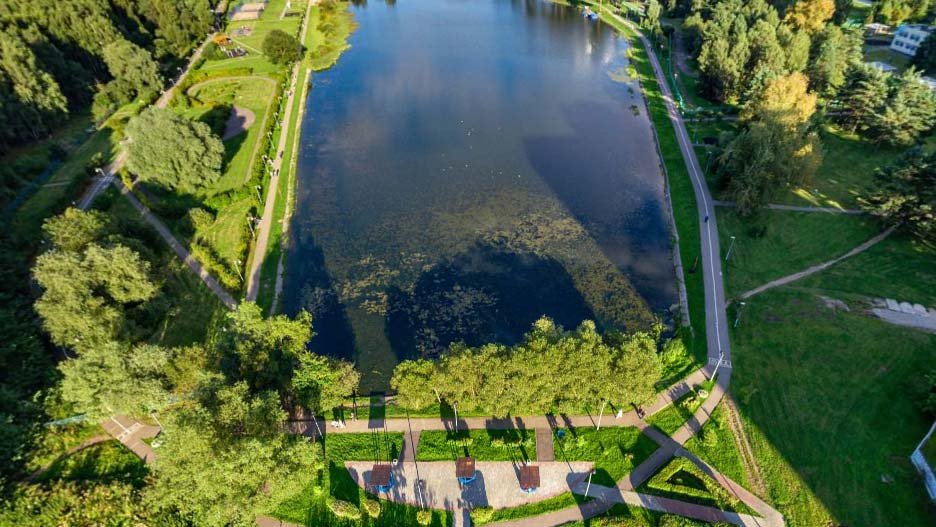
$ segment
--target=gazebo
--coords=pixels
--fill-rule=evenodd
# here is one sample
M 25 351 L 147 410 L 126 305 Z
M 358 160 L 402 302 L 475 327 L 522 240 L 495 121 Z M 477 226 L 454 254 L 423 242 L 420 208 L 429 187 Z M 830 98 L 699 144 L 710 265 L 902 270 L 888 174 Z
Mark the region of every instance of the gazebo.
M 528 465 L 520 466 L 520 484 L 521 490 L 528 493 L 532 493 L 536 491 L 540 485 L 540 472 L 538 466 Z
M 390 465 L 386 464 L 375 464 L 371 470 L 370 485 L 378 492 L 389 492 L 394 483 Z
M 465 485 L 469 484 L 475 480 L 477 474 L 476 472 L 475 461 L 473 457 L 459 457 L 456 461 L 456 477 L 461 485 Z

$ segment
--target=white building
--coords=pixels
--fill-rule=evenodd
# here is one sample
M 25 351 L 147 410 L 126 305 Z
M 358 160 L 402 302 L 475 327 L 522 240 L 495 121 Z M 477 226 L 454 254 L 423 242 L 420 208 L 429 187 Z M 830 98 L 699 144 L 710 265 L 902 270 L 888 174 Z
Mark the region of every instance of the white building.
M 921 24 L 910 24 L 899 26 L 889 47 L 893 50 L 911 56 L 915 55 L 919 46 L 931 33 L 931 27 Z

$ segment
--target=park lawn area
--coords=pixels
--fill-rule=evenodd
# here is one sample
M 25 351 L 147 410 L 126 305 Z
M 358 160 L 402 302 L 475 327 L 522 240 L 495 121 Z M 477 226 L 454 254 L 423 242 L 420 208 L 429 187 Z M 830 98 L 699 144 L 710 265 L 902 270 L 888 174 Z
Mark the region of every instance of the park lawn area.
M 727 410 L 724 403 L 720 403 L 702 428 L 700 432 L 692 437 L 685 443 L 684 448 L 712 466 L 720 472 L 746 488 L 751 488 L 744 471 L 744 463 L 735 443 L 733 433 L 729 424 Z
M 259 20 L 245 21 L 228 21 L 227 33 L 235 43 L 245 47 L 250 53 L 262 53 L 263 41 L 271 31 L 278 29 L 292 36 L 297 35 L 301 25 L 301 14 L 306 8 L 305 0 L 295 0 L 289 11 L 294 15 L 280 18 L 288 0 L 270 0 Z M 252 29 L 251 34 L 246 36 L 232 36 L 235 30 L 242 27 Z
M 745 427 L 768 488 L 767 500 L 784 514 L 790 527 L 813 527 L 819 525 L 861 525 L 913 527 L 931 526 L 934 511 L 908 458 L 930 424 L 916 407 L 911 387 L 921 374 L 936 367 L 936 335 L 890 325 L 859 312 L 829 309 L 813 290 L 789 286 L 751 298 L 745 310 L 745 323 L 732 330 L 734 376 L 732 385 Z
M 869 216 L 861 216 L 827 213 L 763 210 L 757 219 L 740 218 L 733 209 L 720 208 L 716 211 L 723 261 L 731 249 L 730 257 L 723 265 L 728 297 L 737 295 L 775 279 L 803 270 L 811 266 L 842 255 L 879 233 L 881 228 L 877 220 Z M 736 237 L 732 246 L 731 236 Z
M 773 201 L 777 203 L 806 206 L 814 206 L 840 208 L 859 208 L 859 197 L 863 195 L 874 185 L 874 171 L 895 162 L 904 149 L 882 145 L 878 145 L 835 127 L 827 126 L 822 130 L 823 160 L 822 164 L 811 180 L 777 195 Z
M 343 51 L 349 47 L 348 39 L 357 26 L 353 16 L 349 9 L 350 3 L 345 1 L 332 1 L 320 3 L 313 7 L 309 23 L 307 39 L 304 43 L 307 49 L 306 60 L 309 67 L 314 71 L 321 71 L 329 68 L 336 63 Z
M 635 427 L 611 427 L 598 430 L 591 428 L 557 428 L 554 440 L 555 460 L 560 461 L 594 461 L 595 474 L 591 482 L 612 487 L 621 479 L 652 454 L 659 447 L 653 440 L 643 434 Z M 564 437 L 559 439 L 560 430 Z
M 365 513 L 360 520 L 338 519 L 327 507 L 328 500 L 339 499 L 357 506 L 370 496 L 354 482 L 344 465 L 345 460 L 373 460 L 379 443 L 381 451 L 380 457 L 381 461 L 390 461 L 386 456 L 388 449 L 395 458 L 402 447 L 402 433 L 376 434 L 327 434 L 325 439 L 326 457 L 322 463 L 319 441 L 314 443 L 316 461 L 306 470 L 301 471 L 284 484 L 284 488 L 276 490 L 267 509 L 261 512 L 283 520 L 311 527 L 395 527 L 417 524 L 415 519 L 417 508 L 381 500 L 381 512 L 379 518 L 370 520 Z M 432 527 L 448 527 L 451 523 L 450 514 L 444 511 L 433 511 Z
M 275 94 L 276 80 L 258 76 L 254 78 L 227 79 L 223 77 L 210 79 L 189 89 L 188 94 L 196 106 L 190 112 L 206 111 L 215 105 L 236 106 L 248 109 L 254 113 L 255 120 L 247 131 L 224 141 L 225 152 L 222 176 L 210 191 L 212 195 L 240 187 L 249 180 L 255 160 L 259 154 L 257 150 L 260 137 L 264 130 Z
M 850 295 L 860 295 L 865 297 L 888 298 L 936 307 L 936 248 L 904 234 L 896 233 L 866 251 L 843 261 L 828 269 L 797 282 L 797 287 L 822 290 L 830 296 L 843 297 Z
M 423 431 L 420 436 L 416 457 L 418 461 L 453 461 L 459 457 L 470 456 L 480 461 L 527 461 L 536 459 L 536 442 L 534 430 L 511 429 L 509 430 L 474 430 L 453 432 L 443 431 Z
M 912 58 L 908 56 L 893 50 L 887 45 L 865 45 L 863 54 L 865 62 L 883 62 L 894 66 L 898 70 L 894 73 L 901 73 L 910 66 Z
M 667 435 L 671 435 L 686 423 L 689 419 L 699 408 L 707 397 L 708 391 L 712 386 L 711 381 L 707 381 L 701 386 L 696 386 L 695 391 L 691 391 L 656 413 L 647 417 L 646 422 L 651 425 L 656 427 Z

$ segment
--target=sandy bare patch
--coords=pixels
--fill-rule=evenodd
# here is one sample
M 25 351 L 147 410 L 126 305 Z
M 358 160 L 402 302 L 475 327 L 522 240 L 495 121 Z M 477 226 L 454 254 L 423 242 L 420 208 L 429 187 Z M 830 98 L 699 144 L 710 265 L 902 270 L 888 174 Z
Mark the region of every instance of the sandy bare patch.
M 231 114 L 226 123 L 222 140 L 227 140 L 240 134 L 246 132 L 255 121 L 255 115 L 251 110 L 236 106 L 232 108 Z

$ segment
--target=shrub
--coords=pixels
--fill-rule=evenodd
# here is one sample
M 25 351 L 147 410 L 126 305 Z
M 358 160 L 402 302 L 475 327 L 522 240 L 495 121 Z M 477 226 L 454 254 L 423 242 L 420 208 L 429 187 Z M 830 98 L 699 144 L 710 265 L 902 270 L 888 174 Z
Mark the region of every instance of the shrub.
M 433 515 L 430 510 L 419 510 L 416 515 L 417 524 L 424 527 L 428 526 L 432 523 Z
M 329 501 L 328 506 L 332 513 L 341 518 L 356 520 L 361 519 L 362 515 L 360 510 L 352 504 L 346 501 L 336 499 Z
M 472 509 L 470 515 L 471 515 L 472 523 L 485 523 L 490 522 L 493 518 L 494 513 L 494 509 L 490 507 L 477 507 L 479 508 Z
M 370 517 L 375 519 L 379 517 L 381 510 L 381 506 L 378 500 L 371 498 L 367 498 L 362 504 L 362 508 L 365 513 Z

